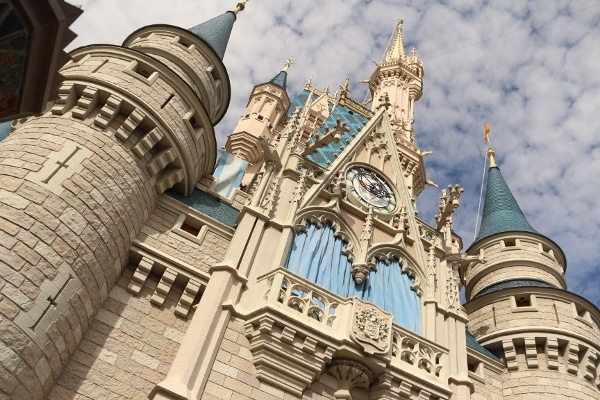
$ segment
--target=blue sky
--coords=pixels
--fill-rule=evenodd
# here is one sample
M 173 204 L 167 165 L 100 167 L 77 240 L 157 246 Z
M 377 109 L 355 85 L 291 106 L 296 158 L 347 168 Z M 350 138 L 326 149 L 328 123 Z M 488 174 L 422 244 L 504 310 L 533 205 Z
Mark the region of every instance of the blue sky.
M 427 177 L 442 187 L 457 183 L 465 188 L 460 208 L 455 217 L 455 230 L 462 236 L 466 248 L 471 244 L 474 234 L 484 158 L 483 122 L 488 121 L 492 130 L 491 139 L 503 175 L 532 226 L 561 246 L 568 258 L 567 279 L 569 289 L 600 305 L 600 192 L 600 119 L 597 115 L 600 102 L 600 1 L 584 0 L 491 1 L 479 2 L 459 0 L 409 2 L 402 0 L 357 1 L 353 0 L 301 1 L 283 0 L 251 0 L 236 22 L 224 60 L 232 83 L 232 98 L 228 114 L 216 128 L 219 144 L 223 145 L 226 137 L 243 111 L 252 86 L 270 79 L 282 68 L 285 59 L 293 54 L 295 63 L 289 70 L 288 93 L 293 96 L 301 90 L 310 76 L 315 87 L 337 89 L 349 76 L 352 97 L 363 101 L 367 86 L 358 82 L 368 78 L 374 69 L 372 61 L 381 59 L 398 19 L 404 19 L 404 40 L 408 52 L 414 45 L 425 69 L 423 97 L 416 104 L 414 130 L 420 148 L 435 152 L 427 160 Z M 162 23 L 190 27 L 234 7 L 235 1 L 156 0 L 78 0 L 85 12 L 72 27 L 79 36 L 70 48 L 96 43 L 120 44 L 134 30 L 147 24 Z M 432 223 L 438 206 L 439 190 L 428 187 L 418 200 L 421 218 Z

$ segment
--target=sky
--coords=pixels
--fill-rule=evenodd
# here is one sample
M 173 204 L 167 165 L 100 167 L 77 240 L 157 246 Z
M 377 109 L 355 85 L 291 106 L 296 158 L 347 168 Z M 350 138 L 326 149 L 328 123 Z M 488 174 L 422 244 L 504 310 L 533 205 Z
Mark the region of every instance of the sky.
M 236 21 L 224 59 L 232 85 L 232 97 L 228 113 L 216 128 L 218 144 L 222 146 L 243 111 L 253 86 L 271 79 L 283 67 L 285 58 L 295 57 L 288 76 L 288 94 L 293 97 L 302 90 L 309 76 L 316 88 L 335 90 L 349 77 L 352 97 L 360 101 L 365 99 L 367 87 L 359 81 L 369 78 L 374 69 L 373 61 L 381 61 L 398 19 L 404 19 L 404 40 L 407 51 L 415 47 L 425 69 L 423 97 L 416 103 L 414 128 L 417 144 L 424 150 L 435 153 L 426 158 L 427 178 L 443 188 L 457 183 L 465 188 L 460 207 L 454 216 L 454 230 L 462 236 L 465 250 L 471 244 L 475 233 L 484 163 L 483 121 L 487 121 L 491 128 L 490 138 L 503 176 L 532 226 L 558 244 L 567 255 L 567 288 L 600 306 L 600 119 L 597 114 L 600 106 L 600 0 L 510 0 L 482 1 L 452 0 L 440 1 L 376 0 L 251 0 Z M 85 11 L 71 27 L 79 36 L 68 49 L 95 43 L 121 44 L 130 33 L 145 25 L 163 23 L 189 28 L 235 7 L 236 1 L 212 0 L 77 0 Z M 440 194 L 439 190 L 428 186 L 418 200 L 420 217 L 433 225 Z

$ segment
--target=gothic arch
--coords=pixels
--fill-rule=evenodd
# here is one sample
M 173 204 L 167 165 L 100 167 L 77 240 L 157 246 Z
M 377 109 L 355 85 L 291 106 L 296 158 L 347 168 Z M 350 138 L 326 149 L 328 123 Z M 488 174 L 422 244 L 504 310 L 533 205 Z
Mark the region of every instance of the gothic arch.
M 327 224 L 331 226 L 334 232 L 334 236 L 339 238 L 347 243 L 345 248 L 344 253 L 352 263 L 355 258 L 355 254 L 354 249 L 358 247 L 359 240 L 350 226 L 336 213 L 327 208 L 316 206 L 318 207 L 308 207 L 298 213 L 295 220 L 294 227 L 294 232 L 306 231 L 306 227 L 309 222 L 320 228 L 323 224 Z
M 397 259 L 403 272 L 413 279 L 413 284 L 410 288 L 415 291 L 420 298 L 422 298 L 427 288 L 422 282 L 427 282 L 425 276 L 413 258 L 397 246 L 394 246 L 387 244 L 374 245 L 367 253 L 366 260 L 368 260 L 370 268 L 375 268 L 376 260 L 382 260 L 387 264 L 393 259 Z

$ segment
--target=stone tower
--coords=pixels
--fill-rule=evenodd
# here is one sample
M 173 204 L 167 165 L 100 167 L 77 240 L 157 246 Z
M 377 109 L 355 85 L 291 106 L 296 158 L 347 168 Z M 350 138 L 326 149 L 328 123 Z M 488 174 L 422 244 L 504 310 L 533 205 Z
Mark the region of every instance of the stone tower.
M 489 149 L 490 166 L 482 221 L 479 234 L 466 254 L 480 257 L 484 262 L 465 265 L 461 271 L 466 284 L 466 309 L 469 315 L 468 327 L 480 343 L 502 360 L 506 367 L 500 377 L 502 399 L 527 399 L 536 397 L 547 399 L 595 399 L 600 395 L 597 371 L 600 351 L 600 334 L 597 323 L 600 316 L 596 307 L 585 299 L 567 291 L 564 276 L 566 265 L 565 256 L 558 245 L 531 227 L 514 198 L 495 163 L 493 150 Z M 470 368 L 477 372 L 478 364 L 474 359 Z
M 40 399 L 48 395 L 96 317 L 129 260 L 131 245 L 155 210 L 158 197 L 167 190 L 189 196 L 201 176 L 211 173 L 215 162 L 216 148 L 213 126 L 224 116 L 230 97 L 229 79 L 222 60 L 232 26 L 242 6 L 188 30 L 168 25 L 149 26 L 132 33 L 121 46 L 93 45 L 75 50 L 61 72 L 65 79 L 59 90 L 60 98 L 43 115 L 16 123 L 14 130 L 0 145 L 0 203 L 2 286 L 0 301 L 2 309 L 2 364 L 0 393 L 14 399 Z

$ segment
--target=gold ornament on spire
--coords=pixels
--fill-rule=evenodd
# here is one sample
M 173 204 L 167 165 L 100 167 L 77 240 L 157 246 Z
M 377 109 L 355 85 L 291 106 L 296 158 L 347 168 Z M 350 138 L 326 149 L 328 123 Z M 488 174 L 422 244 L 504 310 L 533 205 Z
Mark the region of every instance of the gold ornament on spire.
M 282 70 L 283 72 L 287 72 L 290 66 L 293 65 L 293 56 L 289 56 L 291 57 L 285 60 L 285 64 Z
M 488 148 L 487 154 L 489 158 L 490 162 L 490 168 L 495 167 L 497 167 L 497 165 L 495 161 L 495 153 L 493 149 L 492 148 Z
M 345 82 L 344 84 L 339 86 L 339 87 L 341 90 L 339 102 L 343 105 L 346 103 L 346 100 L 350 91 L 349 84 L 349 78 L 346 78 Z
M 346 94 L 350 92 L 349 85 L 349 78 L 346 78 L 345 83 L 342 85 L 340 85 L 340 89 L 341 89 L 343 94 L 348 95 Z
M 236 14 L 237 16 L 237 14 L 245 9 L 245 4 L 250 0 L 245 0 L 245 1 L 238 3 L 233 11 L 235 15 Z

